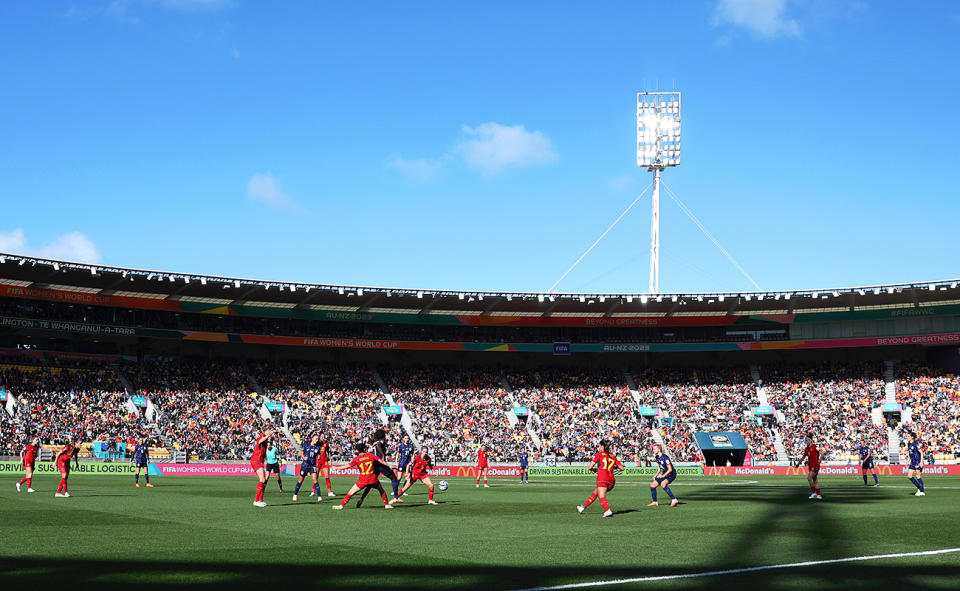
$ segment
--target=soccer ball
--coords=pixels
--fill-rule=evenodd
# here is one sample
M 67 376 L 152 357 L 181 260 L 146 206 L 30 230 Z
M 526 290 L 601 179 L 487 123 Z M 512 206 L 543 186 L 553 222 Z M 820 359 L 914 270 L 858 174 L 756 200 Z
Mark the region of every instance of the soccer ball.
M 447 490 L 449 485 L 447 481 L 443 480 L 442 480 L 438 482 L 437 487 L 440 491 L 444 491 Z

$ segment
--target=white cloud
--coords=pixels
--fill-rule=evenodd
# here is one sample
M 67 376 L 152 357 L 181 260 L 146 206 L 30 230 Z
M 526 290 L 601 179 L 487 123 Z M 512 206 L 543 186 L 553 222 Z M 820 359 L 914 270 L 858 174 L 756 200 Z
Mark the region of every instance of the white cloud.
M 540 131 L 527 131 L 523 125 L 508 126 L 491 121 L 474 127 L 463 125 L 461 136 L 454 146 L 439 158 L 405 158 L 399 153 L 392 154 L 387 158 L 386 167 L 397 171 L 414 180 L 429 181 L 436 179 L 447 166 L 458 163 L 487 175 L 494 175 L 508 168 L 517 168 L 554 163 L 558 158 L 550 139 Z
M 284 191 L 279 180 L 269 172 L 265 173 L 255 173 L 247 183 L 247 195 L 248 199 L 261 203 L 275 210 L 299 213 L 305 213 L 305 209 Z
M 467 165 L 486 174 L 495 174 L 507 168 L 531 166 L 555 162 L 558 157 L 549 138 L 539 131 L 527 131 L 523 125 L 508 126 L 489 121 L 476 127 L 462 126 L 464 139 L 455 147 L 455 152 L 462 156 Z
M 427 182 L 435 180 L 441 171 L 447 159 L 433 159 L 423 158 L 405 159 L 398 153 L 394 153 L 389 156 L 386 164 L 388 168 L 395 170 L 413 180 L 423 182 Z
M 796 38 L 802 36 L 802 30 L 797 20 L 788 17 L 786 13 L 788 0 L 719 0 L 714 15 L 713 21 L 714 25 L 727 25 L 743 28 L 761 37 L 772 38 L 783 36 Z
M 76 231 L 59 236 L 49 243 L 39 248 L 31 248 L 22 228 L 17 228 L 10 232 L 0 232 L 0 252 L 44 258 L 96 264 L 101 262 L 101 254 L 93 242 L 83 233 Z

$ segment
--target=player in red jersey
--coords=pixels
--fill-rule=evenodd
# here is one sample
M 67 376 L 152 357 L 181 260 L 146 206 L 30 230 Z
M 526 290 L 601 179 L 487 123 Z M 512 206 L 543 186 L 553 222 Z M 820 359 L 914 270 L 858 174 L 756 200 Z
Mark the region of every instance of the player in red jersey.
M 16 484 L 17 491 L 20 492 L 22 483 L 27 483 L 27 492 L 32 493 L 36 491 L 32 488 L 32 476 L 35 468 L 36 458 L 40 449 L 40 441 L 39 437 L 33 437 L 30 443 L 26 445 L 20 453 L 21 463 L 25 473 L 24 477 Z
M 596 487 L 593 492 L 583 505 L 576 507 L 580 514 L 599 497 L 600 503 L 605 510 L 602 517 L 609 517 L 613 515 L 606 497 L 607 493 L 615 487 L 615 473 L 624 469 L 622 463 L 612 454 L 610 440 L 603 439 L 599 444 L 597 453 L 588 468 L 592 471 L 596 471 L 597 475 Z
M 69 442 L 59 451 L 55 459 L 56 463 L 61 474 L 61 480 L 54 496 L 59 497 L 70 498 L 67 485 L 67 480 L 69 475 L 71 458 L 74 462 L 75 467 L 79 468 L 79 462 L 78 457 L 81 446 L 81 441 L 79 440 Z
M 414 456 L 410 473 L 410 478 L 400 492 L 400 497 L 418 480 L 423 482 L 428 488 L 428 504 L 433 505 L 439 504 L 433 500 L 434 494 L 434 485 L 428 475 L 429 470 L 433 467 L 432 460 L 425 449 L 423 452 Z M 396 498 L 390 501 L 392 503 L 396 501 Z
M 254 506 L 261 507 L 266 507 L 267 505 L 263 499 L 265 487 L 268 477 L 265 465 L 266 452 L 269 441 L 275 433 L 274 427 L 268 427 L 256 440 L 250 462 L 258 478 L 258 482 L 255 497 Z
M 337 495 L 332 492 L 330 477 L 329 444 L 325 434 L 319 444 L 320 450 L 317 456 L 316 465 L 318 479 L 321 474 L 324 478 L 329 497 L 334 497 Z
M 489 467 L 488 456 L 488 452 L 485 446 L 481 445 L 477 453 L 477 460 L 476 467 L 478 470 L 478 474 L 476 484 L 477 488 L 479 488 L 480 478 L 483 477 L 485 488 L 489 488 L 487 477 Z
M 815 500 L 822 500 L 821 491 L 818 481 L 818 475 L 820 468 L 820 454 L 814 442 L 813 433 L 808 433 L 806 437 L 806 447 L 798 463 L 798 467 L 802 463 L 804 459 L 808 459 L 808 471 L 807 478 L 811 491 L 811 495 L 807 498 Z
M 359 469 L 360 477 L 343 498 L 341 504 L 332 506 L 333 510 L 342 510 L 353 494 L 363 489 L 370 488 L 377 490 L 381 495 L 386 510 L 394 508 L 388 501 L 386 493 L 380 484 L 374 469 L 375 464 L 381 464 L 389 469 L 389 465 L 382 461 L 373 454 L 367 452 L 367 445 L 361 442 L 356 445 L 356 450 L 358 454 L 348 465 L 331 467 L 332 472 L 353 467 Z

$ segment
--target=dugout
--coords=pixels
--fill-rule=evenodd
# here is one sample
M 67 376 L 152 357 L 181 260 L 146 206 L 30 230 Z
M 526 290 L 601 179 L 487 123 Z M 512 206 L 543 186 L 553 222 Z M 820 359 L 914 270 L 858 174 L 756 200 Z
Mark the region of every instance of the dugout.
M 695 438 L 700 449 L 706 466 L 743 466 L 747 450 L 746 442 L 740 433 L 730 432 L 695 432 Z

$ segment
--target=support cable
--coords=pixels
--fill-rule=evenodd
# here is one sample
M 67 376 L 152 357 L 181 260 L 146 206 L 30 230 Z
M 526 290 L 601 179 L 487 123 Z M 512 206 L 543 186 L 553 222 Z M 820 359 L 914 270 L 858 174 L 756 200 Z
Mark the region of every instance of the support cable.
M 721 252 L 753 285 L 759 291 L 763 290 L 752 277 L 747 272 L 706 228 L 692 212 L 666 184 L 661 182 L 663 187 L 667 193 L 677 204 L 680 208 L 691 220 L 713 243 Z
M 547 293 L 553 293 L 557 285 L 585 258 L 599 243 L 640 200 L 643 196 L 651 187 L 651 182 L 636 198 L 614 221 L 596 240 L 563 274 L 547 291 Z

